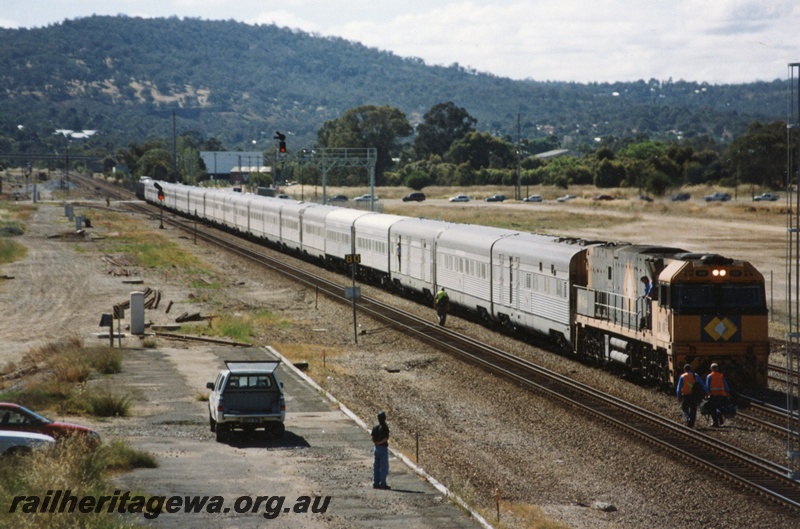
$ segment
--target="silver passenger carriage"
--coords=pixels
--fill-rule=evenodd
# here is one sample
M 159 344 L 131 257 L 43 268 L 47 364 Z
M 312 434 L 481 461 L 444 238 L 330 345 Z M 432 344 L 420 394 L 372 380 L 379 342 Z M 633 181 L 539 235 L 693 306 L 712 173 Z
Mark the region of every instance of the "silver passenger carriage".
M 526 233 L 519 233 L 514 236 L 498 239 L 492 247 L 492 296 L 491 313 L 493 318 L 509 328 L 526 328 L 549 336 L 566 348 L 571 342 L 571 321 L 575 306 L 573 285 L 585 285 L 587 280 L 586 265 L 586 245 L 591 243 L 576 239 L 561 239 L 549 236 Z
M 232 210 L 232 223 L 235 230 L 241 233 L 250 234 L 250 217 L 251 205 L 256 198 L 256 195 L 233 192 L 228 200 Z
M 269 202 L 276 201 L 281 203 L 279 212 L 280 226 L 280 243 L 289 250 L 295 252 L 301 252 L 303 244 L 301 226 L 302 228 L 302 217 L 305 211 L 316 206 L 312 203 L 290 201 L 283 199 L 271 199 Z
M 302 218 L 302 231 L 303 253 L 310 257 L 324 261 L 325 260 L 326 238 L 326 218 L 330 213 L 339 209 L 335 206 L 321 205 L 316 205 L 315 207 L 304 210 Z
M 389 283 L 391 261 L 394 249 L 391 243 L 390 232 L 392 226 L 406 218 L 402 216 L 386 214 L 374 214 L 357 217 L 354 224 L 356 238 L 355 243 L 355 253 L 360 255 L 360 261 L 361 271 L 369 280 L 383 284 Z
M 280 210 L 286 201 L 280 199 L 258 195 L 256 199 L 251 203 L 249 215 L 250 217 L 250 232 L 251 236 L 257 237 L 277 245 L 280 240 L 281 233 L 280 224 Z
M 516 236 L 517 232 L 498 228 L 474 225 L 454 224 L 439 234 L 436 246 L 436 288 L 443 286 L 448 292 L 451 303 L 462 306 L 468 310 L 477 312 L 482 319 L 488 320 L 492 319 L 492 272 L 499 273 L 499 270 L 492 270 L 492 250 L 497 241 L 503 238 Z
M 354 223 L 359 217 L 370 215 L 378 215 L 375 213 L 347 208 L 335 208 L 335 210 L 330 212 L 326 217 L 325 249 L 326 257 L 330 265 L 336 268 L 342 269 L 346 255 L 353 253 L 352 239 Z
M 428 300 L 433 300 L 436 278 L 436 265 L 435 252 L 437 240 L 440 233 L 449 228 L 452 224 L 444 221 L 405 217 L 391 226 L 390 233 L 390 250 L 392 257 L 390 261 L 390 268 L 392 283 L 394 287 L 402 291 L 409 291 L 418 293 Z

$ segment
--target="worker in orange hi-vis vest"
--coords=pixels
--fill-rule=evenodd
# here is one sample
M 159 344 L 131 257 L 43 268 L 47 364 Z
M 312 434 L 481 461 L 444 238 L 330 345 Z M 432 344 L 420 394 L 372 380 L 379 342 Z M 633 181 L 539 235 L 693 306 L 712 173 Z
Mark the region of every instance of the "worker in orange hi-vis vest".
M 696 417 L 697 407 L 706 391 L 705 387 L 700 377 L 693 372 L 691 365 L 687 364 L 684 367 L 684 372 L 679 379 L 676 389 L 676 395 L 681 403 L 681 407 L 686 425 L 690 428 L 694 427 Z
M 728 401 L 730 394 L 729 386 L 723 374 L 719 371 L 719 367 L 717 363 L 711 363 L 711 371 L 706 378 L 707 394 L 712 403 L 712 413 L 713 427 L 720 427 L 724 423 L 723 410 Z

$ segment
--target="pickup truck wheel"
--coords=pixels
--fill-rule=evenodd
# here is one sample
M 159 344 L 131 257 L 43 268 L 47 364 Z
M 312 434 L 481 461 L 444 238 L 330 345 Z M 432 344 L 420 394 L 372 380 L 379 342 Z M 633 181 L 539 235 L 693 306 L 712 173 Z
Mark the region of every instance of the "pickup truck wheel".
M 209 413 L 209 423 L 211 433 L 216 431 L 216 423 L 213 419 Z
M 278 423 L 278 424 L 266 429 L 267 432 L 277 439 L 281 439 L 283 437 L 285 430 L 285 425 L 282 423 Z
M 217 425 L 216 429 L 216 441 L 219 442 L 224 442 L 227 437 L 228 432 L 227 428 Z

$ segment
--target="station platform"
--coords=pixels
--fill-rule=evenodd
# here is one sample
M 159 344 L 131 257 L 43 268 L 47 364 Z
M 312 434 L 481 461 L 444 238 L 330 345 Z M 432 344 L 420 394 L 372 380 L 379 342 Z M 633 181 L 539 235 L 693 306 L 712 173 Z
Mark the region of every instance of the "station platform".
M 296 528 L 471 529 L 492 527 L 482 516 L 473 513 L 443 486 L 395 450 L 390 453 L 389 491 L 372 488 L 372 445 L 366 424 L 270 348 L 213 347 L 176 349 L 133 349 L 125 360 L 125 369 L 129 374 L 125 382 L 140 389 L 147 398 L 134 419 L 114 419 L 106 428 L 99 428 L 104 438 L 122 437 L 135 448 L 153 453 L 160 463 L 157 469 L 141 469 L 115 478 L 121 490 L 137 490 L 154 496 L 221 496 L 229 512 L 163 513 L 153 519 L 130 520 L 154 527 L 252 528 L 270 526 L 292 529 Z M 278 372 L 287 400 L 286 433 L 282 440 L 273 440 L 260 431 L 247 435 L 239 432 L 220 444 L 209 430 L 207 403 L 196 399 L 228 359 L 251 360 L 282 358 Z M 305 496 L 322 508 L 325 496 L 330 498 L 325 512 L 293 512 Z M 255 512 L 237 512 L 258 496 L 267 497 Z M 281 504 L 280 513 L 273 512 Z

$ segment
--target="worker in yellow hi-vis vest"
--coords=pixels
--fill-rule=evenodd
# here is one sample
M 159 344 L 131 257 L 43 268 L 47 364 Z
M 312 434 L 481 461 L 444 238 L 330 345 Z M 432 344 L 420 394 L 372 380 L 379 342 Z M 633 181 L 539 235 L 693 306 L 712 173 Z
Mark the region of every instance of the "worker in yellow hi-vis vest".
M 449 307 L 449 296 L 444 287 L 441 287 L 435 298 L 434 305 L 436 309 L 437 314 L 439 322 L 439 325 L 444 326 L 445 324 Z

